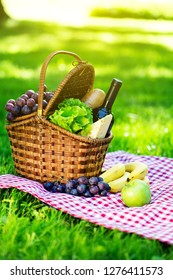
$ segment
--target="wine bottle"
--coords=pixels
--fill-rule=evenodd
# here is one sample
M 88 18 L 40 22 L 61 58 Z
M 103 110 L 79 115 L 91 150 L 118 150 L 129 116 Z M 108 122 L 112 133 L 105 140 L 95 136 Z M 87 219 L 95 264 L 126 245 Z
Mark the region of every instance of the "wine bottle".
M 107 136 L 108 136 L 110 132 L 114 122 L 114 118 L 113 114 L 111 110 L 116 97 L 122 84 L 122 81 L 118 80 L 119 79 L 114 78 L 106 95 L 106 97 L 101 107 L 99 107 L 93 110 L 93 122 L 95 122 L 100 119 L 101 119 L 110 114 L 112 114 L 112 120 L 107 131 L 106 137 Z

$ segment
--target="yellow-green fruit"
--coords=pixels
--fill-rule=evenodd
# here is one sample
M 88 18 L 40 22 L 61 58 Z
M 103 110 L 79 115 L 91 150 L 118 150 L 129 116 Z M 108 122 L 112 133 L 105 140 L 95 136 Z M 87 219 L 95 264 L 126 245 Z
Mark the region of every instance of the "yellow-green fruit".
M 150 181 L 148 176 L 145 176 L 143 180 L 145 182 L 149 185 L 150 185 Z
M 125 171 L 125 167 L 124 164 L 120 163 L 116 164 L 109 169 L 104 172 L 104 173 L 99 176 L 102 177 L 105 182 L 108 183 L 118 178 L 119 178 L 124 175 Z
M 134 179 L 127 183 L 125 185 L 122 189 L 121 194 L 122 200 L 125 205 L 129 207 L 140 207 L 146 204 L 149 204 L 151 200 L 151 191 L 149 185 L 142 180 L 138 179 Z
M 129 181 L 133 179 L 144 179 L 144 178 L 148 173 L 148 167 L 145 163 L 137 161 L 133 161 L 135 162 L 129 162 L 125 164 L 125 170 L 128 172 L 130 172 L 128 179 Z
M 127 179 L 129 175 L 129 172 L 125 172 L 124 175 L 117 179 L 113 181 L 109 182 L 109 185 L 111 189 L 110 188 L 110 192 L 115 193 L 120 192 L 127 182 Z

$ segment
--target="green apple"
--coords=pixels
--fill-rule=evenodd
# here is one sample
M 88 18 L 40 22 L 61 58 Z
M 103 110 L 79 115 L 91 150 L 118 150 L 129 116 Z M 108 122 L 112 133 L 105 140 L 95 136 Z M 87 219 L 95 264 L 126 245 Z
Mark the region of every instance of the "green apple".
M 149 204 L 151 200 L 151 192 L 150 188 L 148 184 L 142 180 L 138 179 L 134 179 L 126 183 L 124 187 L 122 189 L 121 194 L 122 200 L 125 205 L 129 207 L 140 207 L 146 204 Z

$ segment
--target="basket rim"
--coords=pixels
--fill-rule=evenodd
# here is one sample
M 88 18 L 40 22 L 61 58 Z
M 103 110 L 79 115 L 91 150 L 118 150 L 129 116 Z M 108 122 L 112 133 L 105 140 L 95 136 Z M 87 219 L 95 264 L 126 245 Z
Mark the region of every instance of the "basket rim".
M 95 143 L 99 144 L 98 143 L 102 144 L 103 143 L 108 143 L 112 140 L 113 136 L 112 131 L 109 136 L 105 138 L 98 138 L 94 139 L 92 138 L 79 135 L 78 135 L 66 130 L 63 128 L 50 122 L 43 116 L 41 117 L 36 115 L 30 118 L 21 121 L 4 125 L 7 130 L 8 131 L 18 126 L 26 125 L 30 123 L 42 123 L 52 127 L 53 129 L 58 131 L 62 134 L 69 137 L 81 142 L 93 144 Z

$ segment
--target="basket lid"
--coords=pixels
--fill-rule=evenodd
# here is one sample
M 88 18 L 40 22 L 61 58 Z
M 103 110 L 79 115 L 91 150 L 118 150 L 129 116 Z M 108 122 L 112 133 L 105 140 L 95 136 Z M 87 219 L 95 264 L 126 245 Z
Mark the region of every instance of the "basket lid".
M 56 110 L 59 103 L 68 98 L 75 98 L 82 99 L 86 93 L 90 91 L 93 87 L 95 75 L 94 67 L 90 64 L 85 61 L 82 61 L 80 57 L 76 54 L 71 52 L 65 51 L 55 51 L 48 56 L 42 66 L 40 76 L 40 80 L 38 100 L 38 108 L 37 112 L 38 116 L 47 116 L 51 114 Z M 47 67 L 51 59 L 58 54 L 67 54 L 73 56 L 75 59 L 72 64 L 73 66 L 72 70 L 68 73 L 58 86 L 49 102 L 43 111 L 43 101 L 44 87 L 46 72 Z
M 86 93 L 90 91 L 93 87 L 94 79 L 94 69 L 92 65 L 85 62 L 78 62 L 78 65 L 77 65 L 67 74 L 63 80 L 59 85 L 55 91 L 53 96 L 49 102 L 46 108 L 43 112 L 44 117 L 45 116 L 49 115 L 56 110 L 59 103 L 68 98 L 75 98 L 82 99 Z

